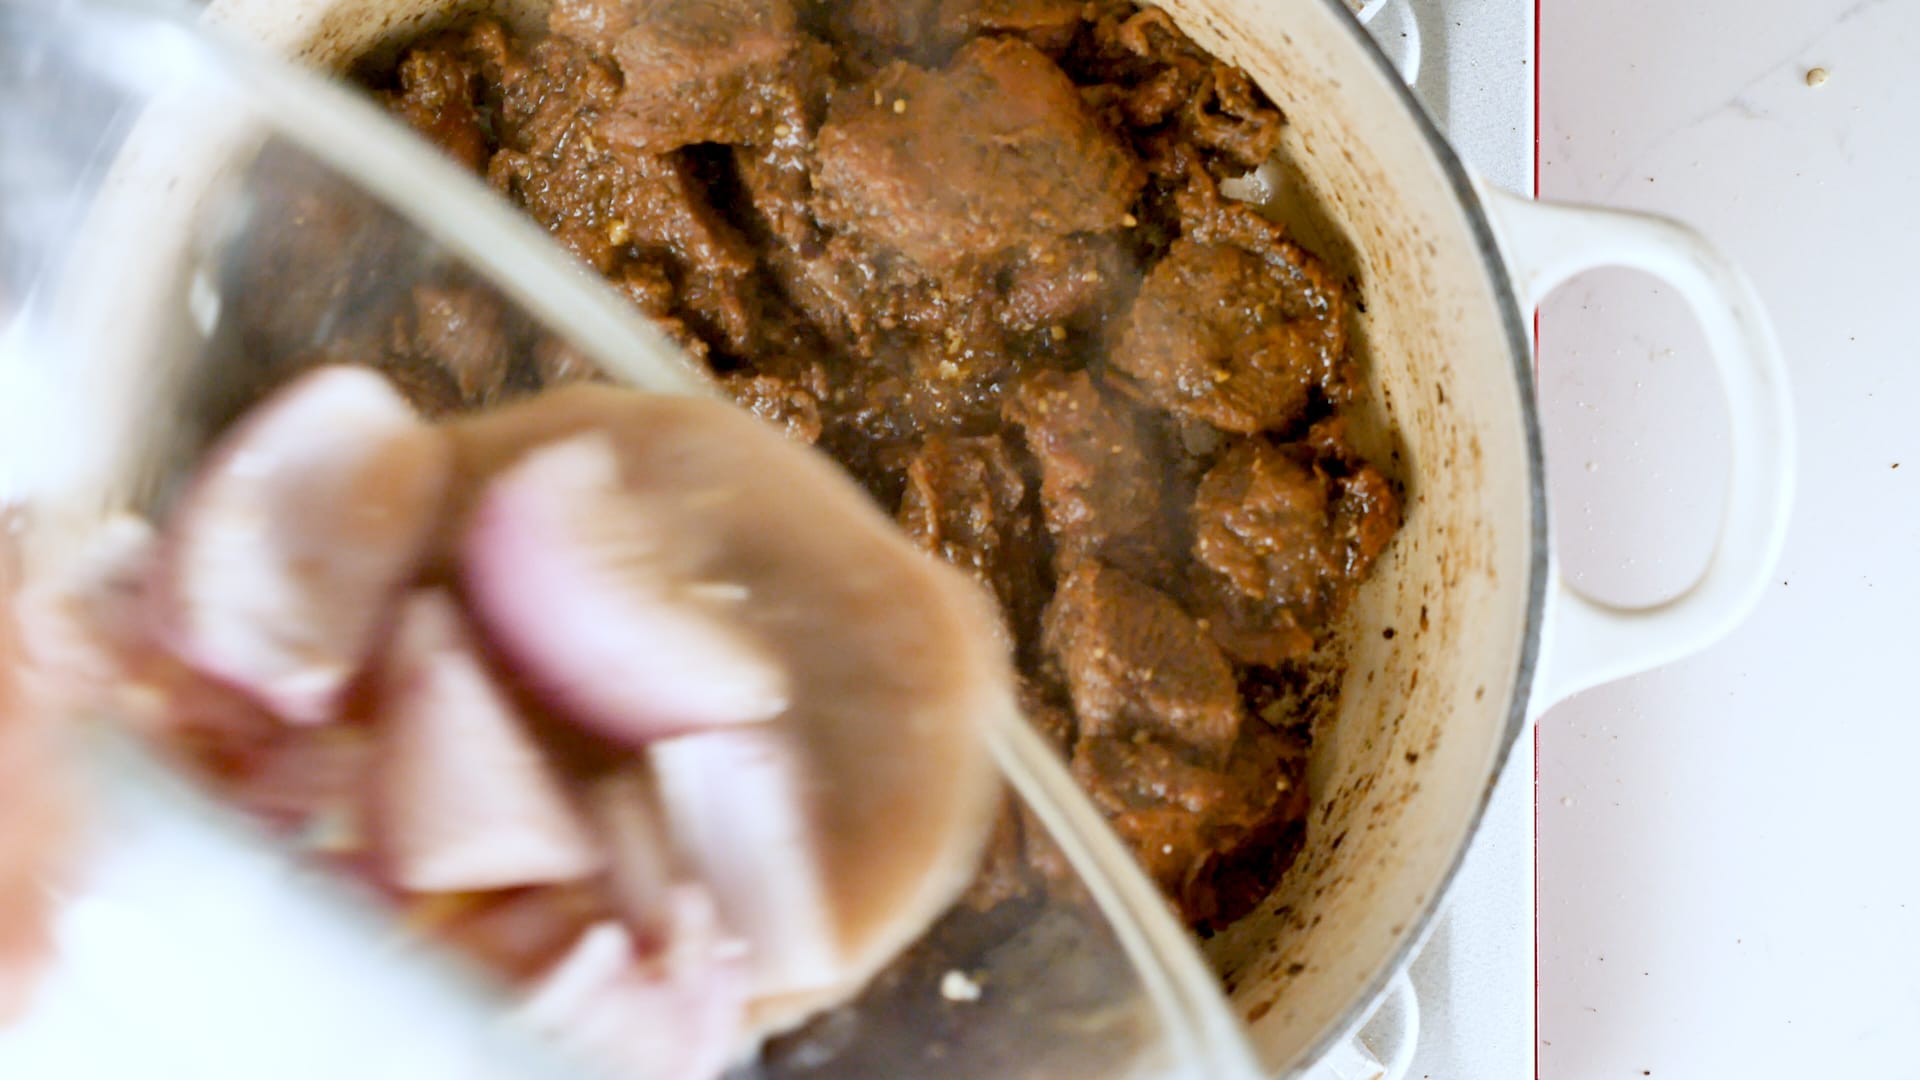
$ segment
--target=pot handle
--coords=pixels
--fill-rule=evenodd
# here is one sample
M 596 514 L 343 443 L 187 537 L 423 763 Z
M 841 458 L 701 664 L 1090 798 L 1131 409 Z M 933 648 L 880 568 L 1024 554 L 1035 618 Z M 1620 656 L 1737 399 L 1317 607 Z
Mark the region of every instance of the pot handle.
M 1357 1031 L 1315 1064 L 1301 1080 L 1404 1080 L 1410 1073 L 1420 1031 L 1418 999 L 1410 977 L 1403 971 L 1390 982 L 1372 1014 Z
M 1550 292 L 1580 272 L 1608 265 L 1643 270 L 1667 282 L 1689 304 L 1705 334 L 1728 397 L 1732 449 L 1728 493 L 1719 538 L 1704 574 L 1681 595 L 1654 605 L 1629 609 L 1583 596 L 1558 574 L 1550 586 L 1543 654 L 1529 710 L 1534 715 L 1584 689 L 1632 675 L 1693 654 L 1727 635 L 1758 604 L 1783 548 L 1794 482 L 1795 431 L 1790 389 L 1781 350 L 1756 290 L 1747 276 L 1695 231 L 1671 220 L 1644 214 L 1531 201 L 1479 182 L 1480 198 L 1497 233 L 1522 310 L 1533 311 Z

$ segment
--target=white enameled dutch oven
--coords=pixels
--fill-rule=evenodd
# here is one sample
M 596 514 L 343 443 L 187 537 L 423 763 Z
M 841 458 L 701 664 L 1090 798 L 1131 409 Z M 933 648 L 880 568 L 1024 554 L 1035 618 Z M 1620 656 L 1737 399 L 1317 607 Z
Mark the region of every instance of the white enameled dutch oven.
M 1756 602 L 1782 545 L 1794 456 L 1789 392 L 1777 346 L 1748 280 L 1686 227 L 1640 215 L 1534 203 L 1487 187 L 1465 170 L 1348 10 L 1335 0 L 1162 0 L 1170 15 L 1200 44 L 1250 72 L 1289 118 L 1278 162 L 1276 208 L 1306 243 L 1355 280 L 1366 304 L 1350 335 L 1371 387 L 1375 458 L 1393 449 L 1408 496 L 1408 519 L 1347 619 L 1341 643 L 1350 666 L 1337 720 L 1316 732 L 1310 777 L 1313 811 L 1300 860 L 1258 911 L 1204 945 L 1262 1068 L 1270 1076 L 1371 1077 L 1403 1071 L 1411 1053 L 1414 1009 L 1403 976 L 1468 846 L 1496 778 L 1531 717 L 1579 690 L 1684 657 L 1726 634 Z M 1597 266 L 1629 266 L 1660 276 L 1692 305 L 1710 344 L 1728 395 L 1734 453 L 1721 539 L 1706 572 L 1685 594 L 1648 609 L 1616 609 L 1580 595 L 1558 574 L 1552 552 L 1528 330 L 1535 304 L 1570 276 Z M 448 15 L 444 0 L 215 0 L 208 17 L 281 53 L 327 69 Z M 1353 1036 L 1388 994 L 1403 1030 L 1375 1043 L 1383 1066 Z

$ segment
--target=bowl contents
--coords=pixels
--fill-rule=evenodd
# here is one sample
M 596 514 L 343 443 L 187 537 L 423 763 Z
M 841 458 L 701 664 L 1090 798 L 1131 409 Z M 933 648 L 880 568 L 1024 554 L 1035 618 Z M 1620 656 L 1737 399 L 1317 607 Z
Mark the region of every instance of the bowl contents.
M 1396 488 L 1354 449 L 1346 427 L 1359 380 L 1347 352 L 1348 291 L 1274 221 L 1222 189 L 1274 156 L 1284 121 L 1247 75 L 1203 53 L 1160 12 L 1121 0 L 919 0 L 820 4 L 783 0 L 557 0 L 541 29 L 472 20 L 422 37 L 358 75 L 389 107 L 524 210 L 707 363 L 741 405 L 839 461 L 919 544 L 969 573 L 994 596 L 1019 661 L 1024 706 L 1187 920 L 1204 931 L 1234 920 L 1269 892 L 1296 850 L 1307 807 L 1303 768 L 1312 719 L 1330 700 L 1328 630 L 1399 526 Z M 591 373 L 559 349 L 514 349 L 498 315 L 456 288 L 419 292 L 328 351 L 409 372 L 422 409 L 455 409 Z M 970 901 L 982 909 L 1023 896 L 1047 872 L 1023 856 L 1022 821 L 1008 817 Z
M 853 996 L 953 905 L 975 875 L 1000 798 L 983 731 L 1016 708 L 1014 680 L 989 607 L 960 575 L 922 556 L 839 471 L 728 405 L 583 384 L 437 425 L 420 419 L 392 383 L 363 367 L 324 365 L 299 376 L 229 427 L 156 528 L 129 516 L 103 531 L 72 581 L 36 584 L 20 601 L 38 672 L 87 705 L 139 724 L 229 797 L 392 901 L 409 927 L 449 943 L 524 991 L 523 1017 L 621 1077 L 713 1078 L 769 1033 Z

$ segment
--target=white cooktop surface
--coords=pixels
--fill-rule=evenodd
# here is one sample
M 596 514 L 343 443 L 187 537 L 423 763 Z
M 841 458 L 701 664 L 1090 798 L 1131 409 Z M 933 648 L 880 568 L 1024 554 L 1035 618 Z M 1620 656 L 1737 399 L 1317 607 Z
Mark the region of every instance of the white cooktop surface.
M 1912 686 L 1920 592 L 1920 363 L 1916 362 L 1914 243 L 1920 238 L 1920 84 L 1913 77 L 1920 8 L 1913 0 L 1543 0 L 1542 19 L 1542 193 L 1666 212 L 1700 227 L 1750 272 L 1769 307 L 1784 345 L 1800 418 L 1799 498 L 1783 564 L 1761 609 L 1727 641 L 1695 659 L 1574 699 L 1539 721 L 1540 1076 L 1545 1080 L 1918 1077 L 1912 1039 L 1920 1012 L 1920 865 L 1913 836 L 1920 711 Z M 1724 489 L 1725 415 L 1694 329 L 1669 298 L 1632 277 L 1592 277 L 1563 292 L 1543 315 L 1541 372 L 1563 555 L 1589 588 L 1622 600 L 1671 594 L 1699 570 Z

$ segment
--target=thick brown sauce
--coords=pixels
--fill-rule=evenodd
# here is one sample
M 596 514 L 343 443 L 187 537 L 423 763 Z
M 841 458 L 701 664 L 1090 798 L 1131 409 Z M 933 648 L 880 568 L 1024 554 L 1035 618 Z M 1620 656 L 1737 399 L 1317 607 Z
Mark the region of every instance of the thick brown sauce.
M 1273 888 L 1305 830 L 1308 723 L 1327 699 L 1327 631 L 1400 523 L 1396 489 L 1348 443 L 1344 415 L 1357 388 L 1344 334 L 1349 302 L 1341 283 L 1264 216 L 1219 194 L 1219 183 L 1271 157 L 1283 119 L 1245 75 L 1204 55 L 1160 13 L 1120 0 L 870 0 L 790 8 L 779 0 L 662 0 L 639 24 L 623 0 L 559 0 L 544 33 L 519 35 L 491 22 L 466 22 L 404 46 L 396 62 L 361 74 L 389 107 L 532 216 L 713 369 L 744 406 L 835 457 L 928 549 L 974 575 L 998 600 L 1021 665 L 1026 709 L 1184 916 L 1203 932 L 1234 920 Z M 228 276 L 275 282 L 268 302 L 223 316 L 223 343 L 252 364 L 253 383 L 223 383 L 195 421 L 213 429 L 294 369 L 322 360 L 366 361 L 392 374 L 429 416 L 480 408 L 593 374 L 581 359 L 524 323 L 480 284 L 451 278 L 395 296 L 379 288 L 391 231 L 295 171 L 262 205 Z M 259 809 L 297 829 L 308 800 L 274 776 L 351 771 L 352 746 L 305 736 L 262 741 L 252 727 L 214 722 L 193 735 L 198 757 Z M 520 927 L 579 923 L 595 905 L 564 888 L 523 890 L 421 917 L 516 971 L 552 950 Z M 966 908 L 1002 925 L 1065 873 L 1056 853 L 1010 808 Z
M 488 21 L 459 25 L 406 46 L 394 68 L 365 76 L 393 111 L 493 185 L 709 364 L 744 405 L 841 461 L 916 539 L 993 590 L 1019 654 L 1029 711 L 1183 915 L 1203 930 L 1235 919 L 1270 889 L 1296 849 L 1305 813 L 1306 681 L 1327 628 L 1399 525 L 1395 488 L 1346 441 L 1343 414 L 1356 388 L 1344 334 L 1349 298 L 1320 262 L 1217 185 L 1272 156 L 1283 119 L 1245 75 L 1204 55 L 1160 13 L 1117 0 L 866 0 L 834 5 L 668 0 L 639 17 L 621 0 L 561 0 L 545 33 L 520 35 Z M 475 290 L 416 290 L 369 347 L 430 412 L 470 408 L 588 373 L 561 348 L 528 345 Z M 1036 874 L 1017 814 L 1004 823 L 973 903 L 983 909 L 1027 892 Z

